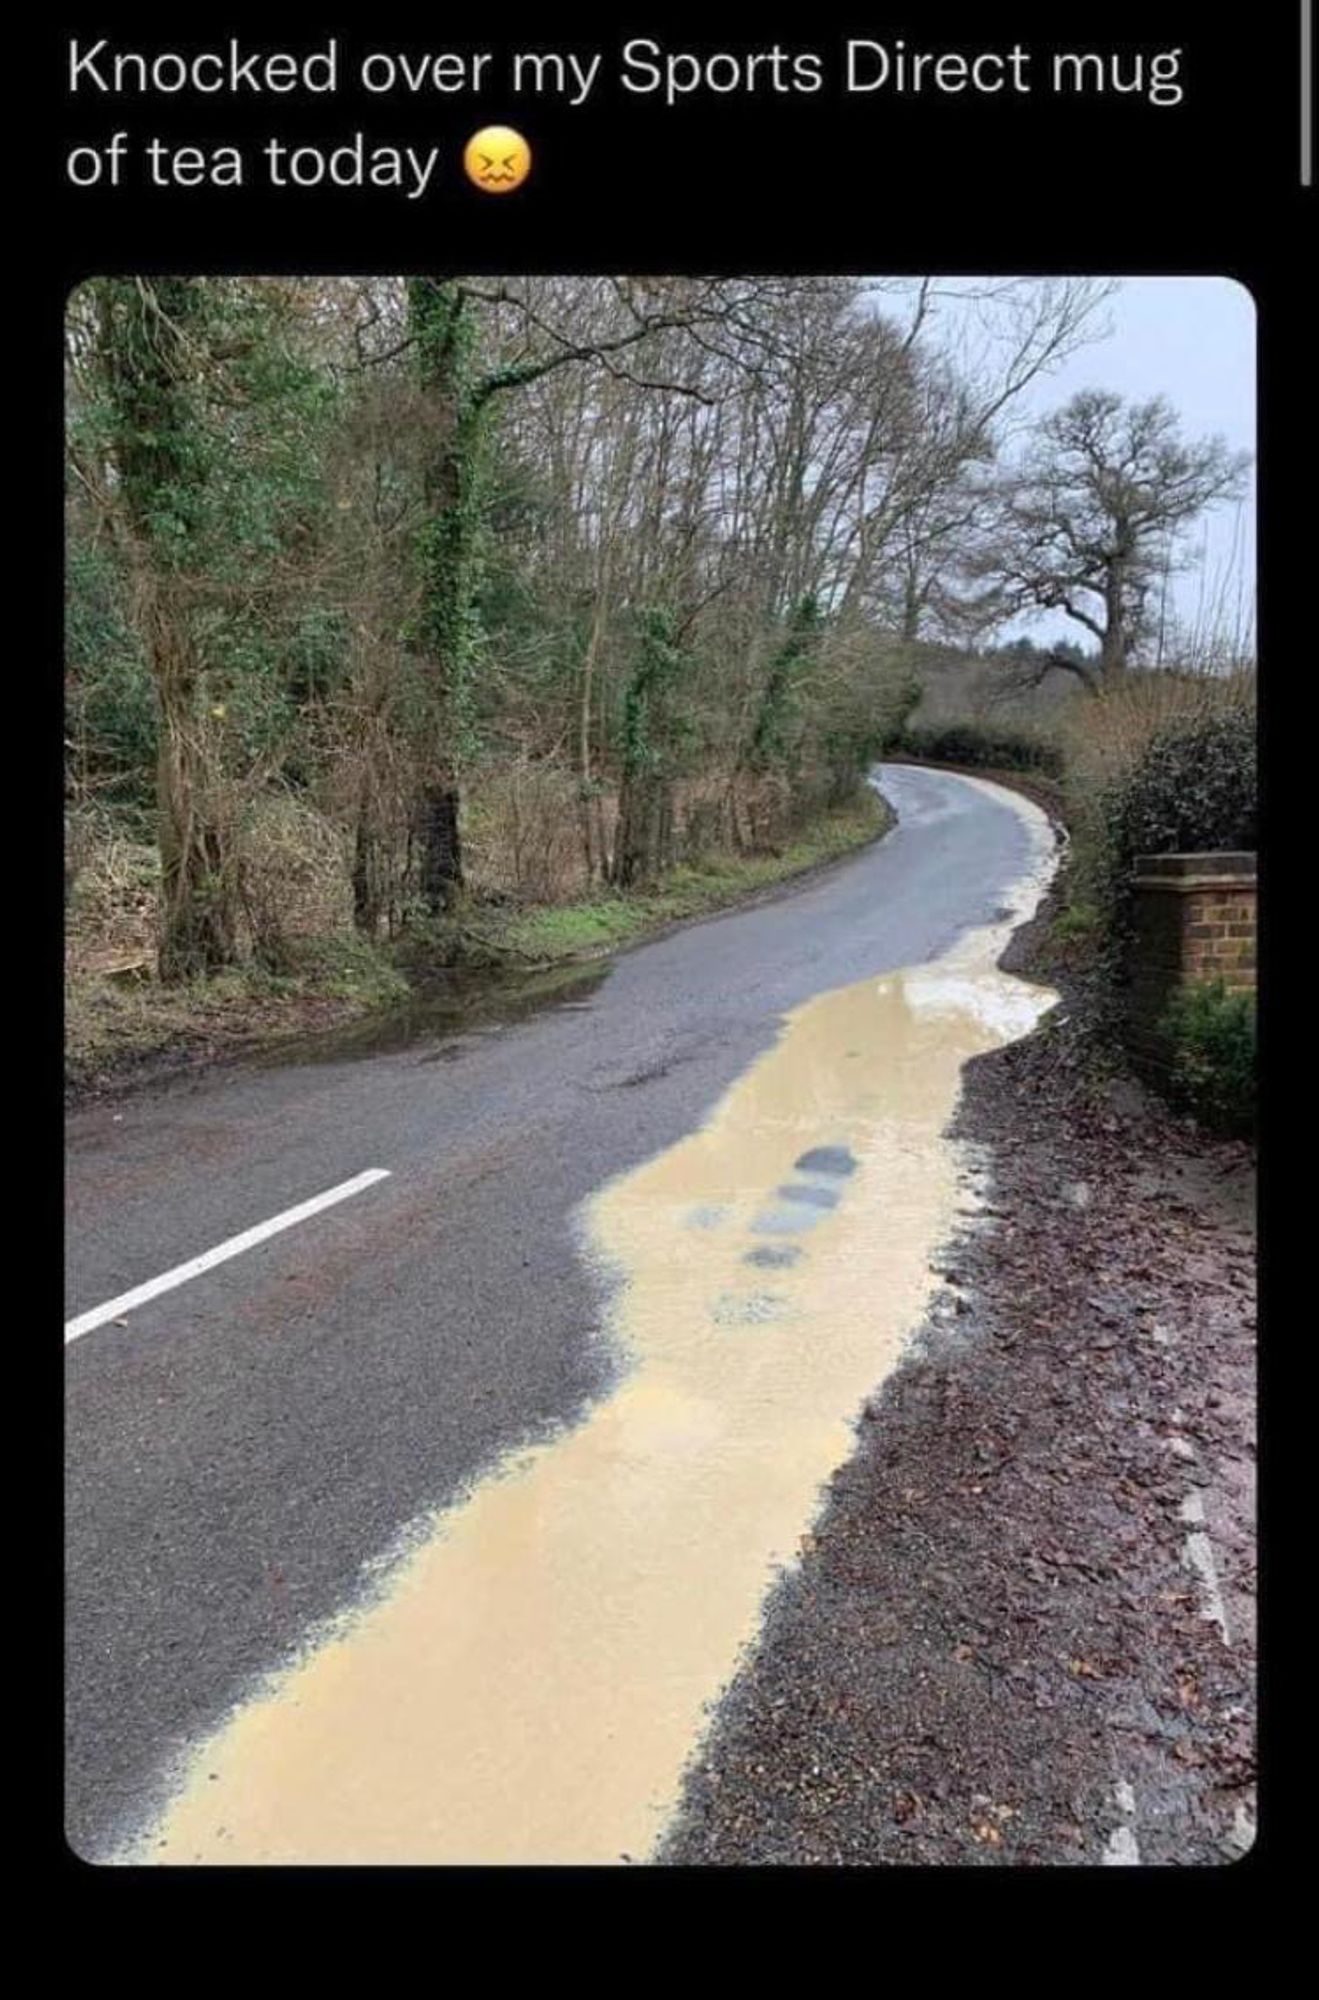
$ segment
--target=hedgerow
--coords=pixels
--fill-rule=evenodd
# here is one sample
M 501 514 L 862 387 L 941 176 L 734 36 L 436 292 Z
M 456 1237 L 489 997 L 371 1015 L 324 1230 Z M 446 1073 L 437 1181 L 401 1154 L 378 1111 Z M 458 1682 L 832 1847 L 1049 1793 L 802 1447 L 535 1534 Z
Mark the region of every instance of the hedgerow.
M 950 724 L 905 729 L 892 745 L 894 752 L 918 759 L 988 769 L 1021 770 L 1056 777 L 1062 774 L 1063 762 L 1060 748 L 1046 737 L 1027 730 L 969 722 L 955 722 Z

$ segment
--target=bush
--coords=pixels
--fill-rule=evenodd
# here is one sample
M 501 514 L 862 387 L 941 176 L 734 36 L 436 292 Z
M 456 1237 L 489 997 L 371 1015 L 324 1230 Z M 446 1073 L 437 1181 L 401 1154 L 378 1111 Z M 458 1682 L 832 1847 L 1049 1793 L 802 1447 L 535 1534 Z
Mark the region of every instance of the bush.
M 1136 857 L 1145 854 L 1255 849 L 1257 840 L 1258 790 L 1256 723 L 1253 705 L 1240 704 L 1173 722 L 1153 734 L 1127 771 L 1104 788 L 1097 802 L 1109 894 L 1120 905 Z
M 336 938 L 352 930 L 352 903 L 341 839 L 332 822 L 293 793 L 268 792 L 250 800 L 242 816 L 237 843 L 243 915 L 251 952 L 258 964 L 277 974 L 289 970 L 294 940 L 313 937 Z
M 893 744 L 894 751 L 914 758 L 981 768 L 1032 771 L 1057 778 L 1063 772 L 1061 749 L 1048 738 L 1027 730 L 960 722 L 938 726 L 906 728 Z
M 1160 1025 L 1169 1049 L 1169 1095 L 1209 1128 L 1233 1136 L 1248 1136 L 1254 1129 L 1256 1096 L 1256 1024 L 1254 1003 L 1250 995 L 1230 992 L 1221 981 L 1186 988 L 1175 997 Z

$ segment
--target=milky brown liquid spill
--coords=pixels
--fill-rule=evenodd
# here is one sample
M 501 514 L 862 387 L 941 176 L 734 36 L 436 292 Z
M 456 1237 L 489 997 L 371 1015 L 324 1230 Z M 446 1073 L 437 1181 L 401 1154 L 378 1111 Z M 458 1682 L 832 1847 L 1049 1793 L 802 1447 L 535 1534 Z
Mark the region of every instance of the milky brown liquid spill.
M 796 1556 L 833 1470 L 850 1455 L 859 1405 L 893 1368 L 935 1285 L 929 1259 L 952 1228 L 960 1188 L 958 1150 L 945 1136 L 966 1059 L 1026 1032 L 1053 997 L 992 970 L 1011 924 L 968 935 L 948 958 L 816 997 L 788 1017 L 779 1041 L 732 1086 L 702 1129 L 603 1189 L 585 1210 L 587 1241 L 619 1282 L 611 1322 L 631 1364 L 619 1387 L 574 1430 L 509 1463 L 436 1521 L 381 1600 L 270 1684 L 195 1755 L 183 1790 L 133 1859 L 174 1863 L 609 1863 L 647 1857 L 678 1800 L 683 1770 L 757 1625 L 777 1567 Z M 1022 807 L 1035 836 L 1036 869 L 1017 890 L 1016 921 L 1039 897 L 1048 831 Z

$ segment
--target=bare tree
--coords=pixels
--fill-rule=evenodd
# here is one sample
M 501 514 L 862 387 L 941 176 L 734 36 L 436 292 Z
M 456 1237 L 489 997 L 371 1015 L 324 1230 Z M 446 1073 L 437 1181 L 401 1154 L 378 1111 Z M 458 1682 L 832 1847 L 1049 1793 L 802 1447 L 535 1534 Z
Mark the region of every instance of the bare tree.
M 1037 655 L 1036 678 L 1055 668 L 1075 674 L 1094 691 L 1133 664 L 1157 621 L 1158 591 L 1177 561 L 1180 538 L 1187 527 L 1212 504 L 1240 497 L 1250 460 L 1249 454 L 1230 451 L 1221 437 L 1184 441 L 1176 414 L 1163 398 L 1131 404 L 1112 391 L 1087 390 L 1043 421 L 1023 461 L 1001 484 L 994 528 L 976 564 L 1000 615 L 1010 616 L 1028 609 L 1061 611 L 1092 637 L 1098 653 L 1088 660 L 1055 649 Z
M 636 389 L 701 399 L 702 391 L 686 372 L 669 375 L 648 365 L 667 334 L 684 335 L 684 360 L 710 353 L 752 357 L 764 343 L 763 313 L 786 282 L 774 279 L 613 279 L 605 281 L 611 317 L 561 316 L 554 292 L 529 281 L 418 278 L 407 281 L 407 331 L 392 352 L 414 351 L 424 402 L 428 447 L 424 478 L 425 515 L 417 541 L 423 581 L 415 645 L 430 667 L 432 768 L 422 787 L 418 824 L 423 900 L 432 915 L 450 909 L 464 887 L 460 827 L 460 772 L 472 749 L 473 682 L 479 646 L 478 596 L 481 577 L 481 530 L 487 487 L 485 446 L 497 403 L 572 365 L 588 365 Z M 570 286 L 568 303 L 581 305 Z

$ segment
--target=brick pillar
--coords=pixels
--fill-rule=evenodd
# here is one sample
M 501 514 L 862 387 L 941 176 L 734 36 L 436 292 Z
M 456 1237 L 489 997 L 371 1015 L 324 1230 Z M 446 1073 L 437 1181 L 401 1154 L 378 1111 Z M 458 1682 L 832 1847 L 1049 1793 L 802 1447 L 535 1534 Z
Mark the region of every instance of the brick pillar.
M 1256 981 L 1256 856 L 1252 853 L 1211 853 L 1138 856 L 1132 880 L 1132 928 L 1129 947 L 1127 997 L 1129 1034 L 1134 1053 L 1157 1065 L 1163 1054 L 1156 1027 L 1174 993 L 1183 987 L 1221 980 L 1229 991 L 1254 992 Z

